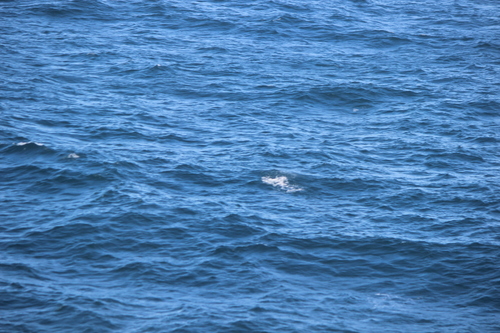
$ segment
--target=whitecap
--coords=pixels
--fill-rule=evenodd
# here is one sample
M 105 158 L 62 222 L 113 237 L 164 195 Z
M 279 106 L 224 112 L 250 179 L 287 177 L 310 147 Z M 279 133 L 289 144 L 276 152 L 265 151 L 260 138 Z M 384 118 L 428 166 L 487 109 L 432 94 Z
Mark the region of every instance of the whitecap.
M 270 177 L 266 176 L 261 178 L 262 182 L 266 184 L 270 185 L 284 191 L 289 192 L 294 192 L 303 191 L 303 188 L 301 188 L 295 185 L 290 184 L 288 179 L 286 176 L 282 176 Z
M 67 158 L 75 158 L 75 159 L 80 157 L 80 156 L 74 153 L 72 153 L 68 155 Z
M 22 146 L 30 144 L 34 144 L 38 146 L 44 146 L 44 144 L 39 143 L 35 142 L 31 142 L 31 141 L 29 142 L 20 142 L 15 145 L 18 146 Z

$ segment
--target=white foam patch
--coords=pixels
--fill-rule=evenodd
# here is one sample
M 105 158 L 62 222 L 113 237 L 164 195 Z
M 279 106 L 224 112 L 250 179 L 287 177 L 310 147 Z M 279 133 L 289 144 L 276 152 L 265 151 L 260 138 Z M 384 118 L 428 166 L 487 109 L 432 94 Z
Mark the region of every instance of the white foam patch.
M 31 142 L 32 141 L 28 142 L 20 142 L 15 145 L 18 146 L 23 146 L 29 144 L 34 144 L 38 146 L 44 146 L 43 144 L 35 142 Z
M 290 184 L 288 178 L 285 176 L 269 177 L 266 176 L 261 178 L 262 182 L 266 184 L 270 185 L 284 191 L 289 192 L 294 192 L 303 191 L 303 188 L 301 188 L 295 185 Z
M 72 153 L 68 155 L 67 158 L 75 158 L 75 159 L 80 157 L 80 156 L 74 153 Z

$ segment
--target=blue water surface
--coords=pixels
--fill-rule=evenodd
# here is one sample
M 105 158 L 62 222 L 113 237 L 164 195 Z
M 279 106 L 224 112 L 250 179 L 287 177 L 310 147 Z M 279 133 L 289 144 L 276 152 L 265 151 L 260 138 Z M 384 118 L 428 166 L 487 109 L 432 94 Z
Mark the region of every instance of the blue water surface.
M 397 1 L 393 0 L 222 0 L 190 1 L 173 0 L 129 1 L 107 0 L 2 0 L 0 10 L 0 332 L 500 332 L 500 8 L 494 0 Z

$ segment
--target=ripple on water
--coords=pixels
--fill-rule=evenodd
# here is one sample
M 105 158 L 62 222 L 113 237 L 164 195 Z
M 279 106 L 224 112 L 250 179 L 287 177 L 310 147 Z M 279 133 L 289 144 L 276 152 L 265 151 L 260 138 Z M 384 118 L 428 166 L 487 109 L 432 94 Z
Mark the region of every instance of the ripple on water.
M 0 332 L 296 332 L 498 332 L 499 216 L 498 94 L 499 74 L 496 4 L 491 1 L 383 1 L 227 1 L 84 1 L 3 1 L 0 12 L 2 70 L 0 100 Z

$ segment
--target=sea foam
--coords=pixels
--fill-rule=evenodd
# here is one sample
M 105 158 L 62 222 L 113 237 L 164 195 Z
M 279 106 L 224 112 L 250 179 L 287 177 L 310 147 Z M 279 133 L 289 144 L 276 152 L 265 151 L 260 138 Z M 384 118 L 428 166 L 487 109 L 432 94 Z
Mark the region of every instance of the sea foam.
M 266 184 L 271 185 L 276 188 L 283 191 L 290 193 L 290 192 L 294 192 L 303 191 L 303 188 L 290 184 L 288 178 L 284 176 L 271 177 L 266 176 L 261 178 L 262 182 Z

